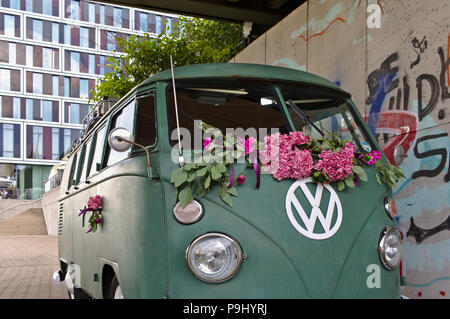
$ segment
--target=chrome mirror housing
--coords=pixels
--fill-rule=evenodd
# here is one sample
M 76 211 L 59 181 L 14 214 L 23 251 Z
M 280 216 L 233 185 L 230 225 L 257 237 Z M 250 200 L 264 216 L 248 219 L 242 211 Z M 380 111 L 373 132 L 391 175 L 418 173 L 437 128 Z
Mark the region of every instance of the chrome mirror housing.
M 124 152 L 130 149 L 134 141 L 134 137 L 127 129 L 120 127 L 119 127 L 112 129 L 108 136 L 108 143 L 110 147 L 114 150 L 118 152 Z

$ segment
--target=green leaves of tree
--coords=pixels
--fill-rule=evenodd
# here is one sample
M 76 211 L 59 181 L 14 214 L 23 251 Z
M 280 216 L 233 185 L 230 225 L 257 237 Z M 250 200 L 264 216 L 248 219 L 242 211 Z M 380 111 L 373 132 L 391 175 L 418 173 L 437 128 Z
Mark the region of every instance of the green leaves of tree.
M 127 38 L 116 38 L 117 43 L 124 55 L 107 59 L 107 65 L 110 72 L 106 73 L 102 81 L 98 81 L 93 93 L 92 101 L 98 101 L 105 96 L 114 97 L 122 97 L 135 86 L 156 73 L 170 68 L 170 55 L 172 55 L 174 62 L 177 66 L 206 63 L 228 62 L 231 58 L 239 52 L 242 38 L 242 26 L 238 24 L 188 17 L 179 17 L 177 22 L 172 26 L 173 34 L 160 34 L 156 39 L 147 34 L 143 36 L 132 36 Z

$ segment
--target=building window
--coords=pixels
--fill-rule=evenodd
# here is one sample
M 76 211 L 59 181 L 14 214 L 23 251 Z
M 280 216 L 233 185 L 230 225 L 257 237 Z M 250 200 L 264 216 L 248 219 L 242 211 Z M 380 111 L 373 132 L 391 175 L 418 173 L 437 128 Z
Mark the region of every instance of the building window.
M 43 21 L 33 19 L 32 22 L 33 23 L 32 28 L 33 26 L 32 33 L 32 39 L 40 41 L 43 41 Z
M 113 23 L 114 27 L 121 28 L 122 26 L 122 9 L 120 8 L 114 8 L 113 15 Z
M 75 72 L 80 72 L 80 53 L 76 52 L 70 52 L 70 71 Z
M 12 158 L 14 157 L 14 125 L 12 124 L 3 124 L 3 157 Z
M 7 36 L 14 37 L 16 36 L 15 23 L 16 16 L 5 14 L 4 17 L 4 35 Z
M 43 159 L 43 137 L 44 139 L 43 132 L 43 127 L 37 126 L 33 126 L 33 149 L 32 158 L 37 159 Z
M 52 23 L 52 42 L 55 43 L 59 43 L 59 23 Z
M 13 100 L 13 118 L 20 119 L 21 107 L 21 99 L 19 98 L 14 97 Z
M 33 73 L 33 93 L 38 94 L 43 94 L 43 75 L 39 73 Z
M 68 77 L 64 77 L 64 96 L 66 97 L 70 97 L 71 86 L 70 83 L 70 78 Z
M 83 47 L 89 47 L 89 28 L 81 27 L 80 28 L 80 46 Z
M 89 98 L 89 80 L 87 79 L 80 79 L 80 98 Z
M 52 101 L 48 101 L 44 100 L 42 102 L 42 120 L 50 122 L 53 121 L 53 105 Z
M 90 3 L 88 4 L 89 10 L 89 17 L 88 21 L 91 23 L 95 23 L 95 5 L 94 3 Z
M 64 25 L 64 44 L 69 45 L 71 44 L 71 34 L 69 25 Z
M 156 15 L 158 16 L 155 17 L 156 23 L 156 28 L 155 32 L 158 34 L 160 34 L 162 30 L 162 20 L 161 16 Z
M 59 76 L 55 75 L 53 75 L 52 78 L 52 95 L 57 96 L 59 95 Z
M 80 1 L 77 1 L 71 0 L 69 8 L 69 18 L 77 20 L 80 20 Z
M 52 128 L 52 159 L 54 160 L 58 160 L 60 159 L 59 146 L 59 133 L 60 129 L 58 128 Z
M 0 69 L 0 90 L 10 91 L 11 85 L 11 77 L 10 70 L 4 69 Z
M 89 110 L 89 105 L 87 104 L 82 104 L 72 103 L 66 102 L 64 106 L 65 108 L 64 112 L 65 114 L 64 122 L 66 123 L 77 124 L 81 124 L 82 121 L 86 116 Z

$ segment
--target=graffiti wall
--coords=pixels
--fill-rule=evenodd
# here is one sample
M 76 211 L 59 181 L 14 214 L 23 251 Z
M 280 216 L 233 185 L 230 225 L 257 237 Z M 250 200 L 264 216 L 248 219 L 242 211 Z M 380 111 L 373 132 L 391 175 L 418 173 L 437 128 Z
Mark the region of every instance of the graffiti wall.
M 398 221 L 405 238 L 404 245 L 404 255 L 401 272 L 404 278 L 402 293 L 411 298 L 449 298 L 450 292 L 450 132 L 450 1 L 443 0 L 310 0 L 299 7 L 283 20 L 255 41 L 230 62 L 262 63 L 309 71 L 327 78 L 351 93 L 355 102 L 389 158 L 394 163 L 394 151 L 398 155 L 397 159 L 403 160 L 400 165 L 407 178 L 400 181 L 395 193 L 398 209 Z

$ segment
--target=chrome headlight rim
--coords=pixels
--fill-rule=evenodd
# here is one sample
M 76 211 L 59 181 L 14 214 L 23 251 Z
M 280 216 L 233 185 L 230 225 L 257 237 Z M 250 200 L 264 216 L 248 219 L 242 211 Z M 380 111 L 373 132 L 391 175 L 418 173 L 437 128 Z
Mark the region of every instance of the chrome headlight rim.
M 200 211 L 200 212 L 196 218 L 190 221 L 186 221 L 181 218 L 178 216 L 177 215 L 176 210 L 179 206 L 180 208 L 180 202 L 177 202 L 174 206 L 172 210 L 172 214 L 175 220 L 179 223 L 183 225 L 190 225 L 196 223 L 201 220 L 204 215 L 204 208 L 202 204 L 198 201 L 195 199 L 188 203 L 188 205 L 192 203 L 198 207 Z
M 390 219 L 394 220 L 397 214 L 396 202 L 395 201 L 392 197 L 388 196 L 387 195 L 384 199 L 384 209 L 386 213 L 389 217 Z
M 192 274 L 198 279 L 208 283 L 222 283 L 231 279 L 238 273 L 241 267 L 243 259 L 243 252 L 242 248 L 240 244 L 233 236 L 220 232 L 208 232 L 203 234 L 196 237 L 188 246 L 186 250 L 185 257 L 188 267 Z M 195 270 L 194 266 L 192 265 L 190 255 L 192 251 L 196 244 L 205 239 L 210 237 L 217 237 L 225 239 L 231 242 L 235 248 L 237 255 L 237 264 L 233 270 L 225 276 L 221 278 L 217 279 L 208 278 L 200 276 Z
M 382 231 L 380 235 L 378 246 L 379 256 L 382 264 L 384 268 L 390 271 L 391 271 L 398 267 L 399 266 L 402 259 L 402 236 L 400 232 L 397 228 L 390 226 L 386 226 Z M 399 243 L 398 248 L 398 262 L 394 264 L 392 264 L 388 261 L 386 257 L 386 253 L 384 244 L 386 239 L 389 234 L 394 234 L 397 238 Z

